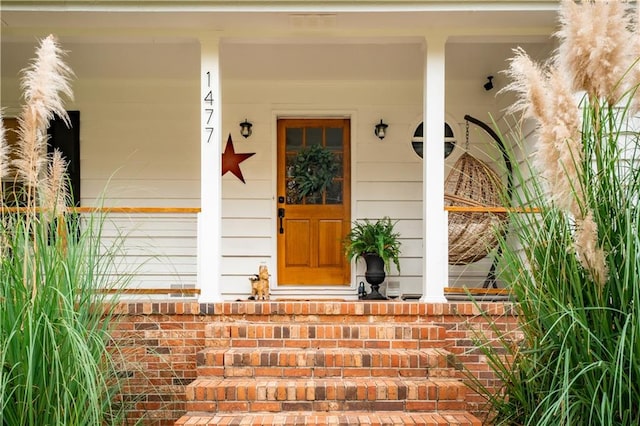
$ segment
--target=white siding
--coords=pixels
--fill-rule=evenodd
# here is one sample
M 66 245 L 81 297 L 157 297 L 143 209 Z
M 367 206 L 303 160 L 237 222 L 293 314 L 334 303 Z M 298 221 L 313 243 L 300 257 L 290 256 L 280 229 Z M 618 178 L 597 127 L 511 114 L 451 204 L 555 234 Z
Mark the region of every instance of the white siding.
M 397 221 L 403 245 L 400 278 L 394 267 L 390 279 L 399 280 L 403 293 L 420 293 L 422 286 L 422 161 L 414 152 L 410 143 L 416 125 L 421 117 L 422 81 L 254 81 L 226 79 L 223 83 L 224 101 L 223 125 L 231 132 L 237 152 L 257 152 L 241 165 L 246 185 L 230 174 L 223 177 L 223 220 L 234 218 L 234 223 L 244 236 L 251 233 L 247 229 L 254 229 L 255 238 L 238 240 L 223 233 L 223 274 L 222 291 L 229 298 L 244 297 L 249 290 L 248 276 L 257 272 L 258 263 L 266 262 L 275 276 L 275 196 L 275 117 L 280 116 L 322 116 L 343 115 L 351 117 L 353 158 L 352 177 L 352 219 L 382 217 L 386 215 Z M 473 103 L 468 95 L 464 101 L 447 98 L 447 104 L 453 105 L 447 116 L 456 119 L 451 123 L 458 138 L 458 147 L 446 164 L 451 166 L 464 148 L 464 115 L 468 114 L 489 122 L 491 111 L 487 111 L 486 100 L 492 106 L 496 101 L 493 94 L 469 90 L 478 96 Z M 490 137 L 472 124 L 470 134 L 470 149 L 474 155 L 490 163 L 501 162 L 494 167 L 502 167 L 499 151 Z M 481 286 L 491 263 L 489 259 L 473 265 L 451 268 L 450 285 Z M 373 135 L 373 126 L 382 118 L 390 125 L 386 138 L 382 142 Z M 252 121 L 254 133 L 249 139 L 240 138 L 238 125 L 246 116 Z M 352 281 L 354 285 L 363 280 L 364 266 L 359 263 Z M 471 83 L 451 82 L 452 88 L 471 88 Z M 243 251 L 237 253 L 232 250 L 238 248 Z M 228 226 L 223 221 L 223 231 Z
M 196 219 L 195 214 L 143 214 L 112 214 L 107 215 L 102 231 L 102 241 L 105 247 L 105 252 L 112 254 L 115 267 L 114 273 L 126 275 L 130 281 L 129 286 L 137 288 L 194 288 L 196 283 Z

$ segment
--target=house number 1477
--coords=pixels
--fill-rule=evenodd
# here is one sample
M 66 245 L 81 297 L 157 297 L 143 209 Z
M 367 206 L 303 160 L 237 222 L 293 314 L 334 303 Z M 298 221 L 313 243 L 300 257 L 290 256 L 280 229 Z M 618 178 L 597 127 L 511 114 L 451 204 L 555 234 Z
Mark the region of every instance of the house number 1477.
M 207 136 L 207 143 L 210 143 L 213 133 L 214 128 L 211 125 L 212 120 L 214 111 L 213 104 L 214 103 L 213 94 L 211 88 L 211 72 L 207 71 L 206 74 L 207 84 L 204 93 L 205 93 L 203 98 L 204 104 L 204 112 L 206 119 L 204 126 L 205 133 Z

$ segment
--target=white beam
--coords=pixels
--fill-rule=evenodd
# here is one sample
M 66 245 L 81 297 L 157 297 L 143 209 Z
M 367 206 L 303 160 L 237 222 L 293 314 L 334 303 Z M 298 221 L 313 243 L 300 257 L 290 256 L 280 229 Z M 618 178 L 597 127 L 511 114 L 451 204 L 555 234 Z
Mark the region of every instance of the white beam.
M 219 40 L 216 36 L 202 35 L 200 39 L 201 49 L 201 88 L 200 92 L 201 120 L 201 212 L 198 217 L 198 286 L 201 290 L 200 302 L 213 302 L 221 300 L 220 287 L 221 233 L 221 98 Z
M 444 133 L 445 111 L 445 50 L 446 36 L 435 35 L 426 37 L 426 48 L 424 72 L 423 117 L 424 128 L 423 168 L 423 295 L 421 300 L 427 302 L 446 302 L 444 295 L 444 288 L 447 284 L 448 276 L 448 248 L 447 217 L 444 208 Z

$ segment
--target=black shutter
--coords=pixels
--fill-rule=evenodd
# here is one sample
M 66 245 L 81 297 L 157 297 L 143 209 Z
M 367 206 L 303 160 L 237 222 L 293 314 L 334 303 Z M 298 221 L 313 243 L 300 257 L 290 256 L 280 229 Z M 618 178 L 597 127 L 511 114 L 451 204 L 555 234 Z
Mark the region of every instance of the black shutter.
M 58 149 L 68 163 L 68 167 L 67 171 L 71 187 L 70 191 L 75 206 L 80 206 L 80 140 L 80 111 L 68 111 L 71 126 L 67 128 L 67 124 L 62 119 L 55 117 L 50 123 L 48 131 L 49 138 L 48 145 L 48 152 L 51 153 L 54 148 Z

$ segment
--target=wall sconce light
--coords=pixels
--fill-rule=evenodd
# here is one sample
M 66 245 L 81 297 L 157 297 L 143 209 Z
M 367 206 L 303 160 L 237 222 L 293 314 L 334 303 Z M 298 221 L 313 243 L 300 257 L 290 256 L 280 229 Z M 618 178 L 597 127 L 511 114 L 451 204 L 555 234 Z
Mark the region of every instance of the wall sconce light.
M 379 123 L 375 125 L 375 127 L 374 134 L 381 140 L 385 138 L 386 134 L 386 130 L 388 126 L 388 125 L 384 123 L 382 119 L 381 118 L 380 123 Z
M 487 91 L 493 90 L 494 86 L 492 82 L 493 76 L 487 76 L 488 82 L 484 84 L 484 89 Z
M 248 122 L 246 118 L 244 121 L 239 124 L 241 129 L 240 133 L 244 138 L 248 138 L 252 133 L 252 123 Z

